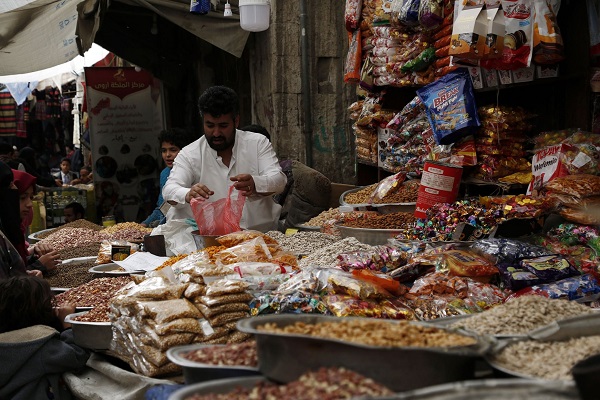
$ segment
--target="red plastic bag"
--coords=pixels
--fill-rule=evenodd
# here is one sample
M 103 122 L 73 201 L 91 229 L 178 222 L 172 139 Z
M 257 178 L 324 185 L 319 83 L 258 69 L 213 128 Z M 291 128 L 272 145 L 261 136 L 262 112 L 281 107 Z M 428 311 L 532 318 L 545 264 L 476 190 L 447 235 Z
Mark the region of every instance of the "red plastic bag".
M 191 208 L 199 230 L 199 235 L 223 235 L 242 230 L 239 226 L 245 199 L 238 191 L 236 200 L 231 198 L 232 191 L 235 186 L 231 186 L 229 190 L 228 197 L 212 202 L 199 200 L 194 197 L 190 202 Z

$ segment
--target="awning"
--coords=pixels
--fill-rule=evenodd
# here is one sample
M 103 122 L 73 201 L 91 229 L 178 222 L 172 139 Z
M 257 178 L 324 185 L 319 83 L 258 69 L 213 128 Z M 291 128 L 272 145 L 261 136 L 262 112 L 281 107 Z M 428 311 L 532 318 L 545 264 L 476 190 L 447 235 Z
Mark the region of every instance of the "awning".
M 83 0 L 65 0 L 61 1 L 45 0 L 2 0 L 0 4 L 0 75 L 8 75 L 32 72 L 62 64 L 71 60 L 79 54 L 77 46 L 75 33 L 77 22 L 77 13 L 76 6 Z
M 195 15 L 189 13 L 189 0 L 53 0 L 1 0 L 0 5 L 0 76 L 33 72 L 65 63 L 90 48 L 97 34 L 110 7 L 116 3 L 123 3 L 147 12 L 154 13 L 207 42 L 237 57 L 242 55 L 249 33 L 240 28 L 238 14 L 225 18 L 221 12 L 212 11 L 207 15 Z M 129 19 L 131 24 L 135 25 L 138 19 L 133 13 Z M 221 2 L 213 0 L 213 6 L 223 7 Z M 236 11 L 238 1 L 230 1 Z M 127 54 L 116 54 L 127 59 Z M 109 50 L 114 51 L 109 46 L 103 45 Z

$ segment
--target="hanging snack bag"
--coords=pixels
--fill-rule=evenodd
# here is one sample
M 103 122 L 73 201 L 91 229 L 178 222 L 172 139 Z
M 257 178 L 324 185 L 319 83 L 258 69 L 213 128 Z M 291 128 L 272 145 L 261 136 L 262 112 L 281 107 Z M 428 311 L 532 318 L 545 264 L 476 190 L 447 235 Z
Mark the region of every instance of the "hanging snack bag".
M 505 27 L 504 46 L 501 58 L 496 68 L 506 70 L 511 69 L 516 69 L 530 66 L 532 56 L 533 32 L 533 25 L 534 11 L 533 0 L 502 0 L 502 7 L 504 11 L 505 19 Z
M 362 59 L 361 40 L 361 34 L 360 30 L 357 30 L 352 33 L 348 33 L 349 45 L 346 61 L 344 68 L 344 82 L 349 83 L 358 83 L 360 79 L 360 72 Z
M 419 18 L 419 12 L 420 0 L 404 0 L 402 6 L 398 15 L 398 22 L 404 25 L 409 26 L 417 26 L 419 23 L 418 16 Z
M 460 12 L 453 26 L 451 41 L 448 54 L 460 58 L 481 58 L 484 54 L 487 32 L 487 13 L 482 6 L 469 6 L 463 8 Z
M 354 31 L 359 27 L 359 23 L 361 15 L 362 7 L 362 0 L 346 0 L 345 13 L 345 23 L 346 29 L 350 32 Z
M 468 71 L 463 67 L 442 77 L 438 80 L 418 90 L 417 94 L 425 105 L 428 119 L 434 133 L 434 138 L 438 144 L 450 144 L 455 142 L 460 138 L 469 134 L 481 125 L 478 116 L 473 93 L 472 83 Z
M 443 10 L 443 0 L 421 0 L 419 8 L 419 14 L 418 18 L 421 26 L 429 30 L 434 29 L 441 25 L 444 19 Z
M 556 64 L 564 60 L 564 49 L 562 37 L 558 26 L 556 17 L 560 6 L 560 0 L 544 0 L 534 2 L 535 8 L 534 34 L 533 41 L 533 59 L 537 64 L 548 65 Z
M 502 55 L 504 46 L 505 22 L 504 13 L 500 5 L 499 7 L 487 7 L 487 13 L 488 27 L 484 51 L 484 58 L 489 59 L 498 58 Z

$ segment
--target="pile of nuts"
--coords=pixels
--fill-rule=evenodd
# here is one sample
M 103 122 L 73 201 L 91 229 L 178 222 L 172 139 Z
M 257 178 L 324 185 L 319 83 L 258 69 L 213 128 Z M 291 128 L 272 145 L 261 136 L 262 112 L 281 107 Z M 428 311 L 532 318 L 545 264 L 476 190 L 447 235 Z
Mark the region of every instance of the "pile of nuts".
M 343 226 L 358 228 L 375 229 L 400 229 L 408 226 L 416 221 L 414 214 L 406 212 L 398 212 L 394 213 L 377 215 L 369 215 L 369 217 L 343 221 Z
M 100 248 L 100 243 L 93 243 L 81 246 L 73 247 L 66 247 L 60 250 L 59 249 L 60 259 L 63 260 L 68 260 L 74 258 L 97 256 L 99 252 Z
M 339 208 L 331 208 L 328 210 L 324 211 L 315 217 L 314 217 L 303 225 L 310 226 L 321 227 L 326 222 L 332 220 L 339 220 L 340 214 Z
M 142 232 L 145 234 L 149 234 L 152 232 L 152 228 L 148 228 L 140 224 L 133 222 L 125 222 L 123 223 L 119 223 L 108 227 L 103 230 L 104 233 L 111 235 L 122 230 L 128 229 L 137 231 Z
M 142 231 L 136 228 L 124 228 L 110 234 L 110 240 L 123 240 L 131 242 L 140 242 L 144 240 L 144 236 L 148 235 L 150 233 L 147 231 Z
M 310 254 L 320 249 L 340 240 L 338 237 L 331 235 L 318 232 L 305 231 L 301 231 L 291 235 L 286 235 L 278 231 L 270 231 L 266 234 L 277 241 L 283 250 L 290 252 L 297 255 L 301 255 Z
M 101 304 L 103 305 L 96 306 L 91 310 L 81 315 L 74 317 L 73 320 L 84 322 L 110 322 L 110 319 L 108 315 L 109 310 L 110 306 L 107 304 Z
M 331 339 L 379 347 L 455 347 L 472 345 L 476 343 L 475 338 L 437 328 L 411 323 L 407 321 L 387 321 L 368 318 L 364 319 L 341 319 L 335 322 L 329 321 L 311 324 L 299 321 L 289 325 L 279 326 L 274 323 L 267 323 L 257 327 L 259 331 L 284 334 L 298 334 Z
M 74 221 L 73 221 L 48 231 L 39 233 L 39 234 L 35 236 L 39 239 L 43 239 L 54 233 L 66 228 L 82 228 L 89 229 L 97 231 L 104 229 L 104 227 L 91 222 L 84 219 L 79 219 Z
M 71 289 L 55 296 L 55 306 L 71 305 L 77 307 L 96 307 L 104 304 L 108 304 L 109 300 L 114 296 L 116 292 L 129 283 L 132 279 L 128 276 L 117 277 L 97 278 L 87 283 Z
M 348 204 L 354 205 L 359 204 L 367 204 L 378 184 L 373 184 L 355 192 L 349 193 L 343 198 L 343 201 Z
M 373 198 L 371 204 L 388 204 L 411 203 L 416 202 L 417 198 L 420 181 L 416 180 L 410 180 L 400 184 L 397 188 L 393 188 L 382 198 Z M 378 184 L 373 184 L 362 189 L 356 192 L 349 193 L 344 197 L 343 201 L 350 205 L 365 204 L 369 204 L 370 200 L 373 196 Z
M 214 346 L 204 347 L 194 350 L 182 354 L 182 357 L 191 361 L 205 364 L 216 365 L 239 366 L 254 367 L 258 367 L 258 359 L 256 346 L 256 342 L 253 340 L 241 343 L 227 344 L 220 346 Z
M 56 250 L 61 250 L 68 247 L 77 247 L 95 243 L 100 243 L 108 237 L 101 231 L 96 231 L 85 228 L 64 228 L 53 233 L 41 241 L 42 243 L 47 244 Z
M 360 251 L 372 251 L 373 246 L 359 242 L 355 237 L 348 237 L 309 253 L 311 254 L 299 260 L 299 267 L 301 268 L 313 265 L 323 267 L 336 267 L 338 263 L 337 256 L 342 253 Z

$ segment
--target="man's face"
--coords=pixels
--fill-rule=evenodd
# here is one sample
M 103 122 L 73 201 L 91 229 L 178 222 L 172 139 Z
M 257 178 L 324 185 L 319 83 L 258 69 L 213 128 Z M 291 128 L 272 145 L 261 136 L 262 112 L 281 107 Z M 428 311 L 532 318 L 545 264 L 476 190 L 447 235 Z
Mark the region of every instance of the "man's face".
M 64 215 L 65 223 L 67 223 L 75 221 L 77 218 L 78 220 L 77 216 L 76 216 L 73 208 L 65 208 L 64 211 Z
M 81 170 L 80 168 L 80 178 L 83 179 L 87 179 L 89 175 L 89 171 L 86 169 L 82 168 Z
M 239 116 L 234 118 L 232 113 L 229 113 L 216 118 L 209 114 L 204 114 L 204 134 L 210 147 L 217 151 L 222 151 L 233 147 L 235 140 L 236 129 L 239 123 Z

